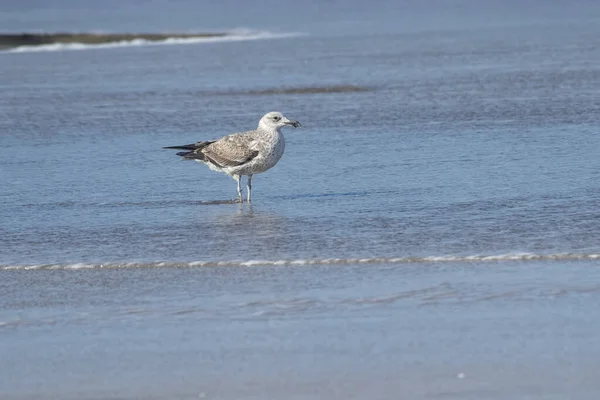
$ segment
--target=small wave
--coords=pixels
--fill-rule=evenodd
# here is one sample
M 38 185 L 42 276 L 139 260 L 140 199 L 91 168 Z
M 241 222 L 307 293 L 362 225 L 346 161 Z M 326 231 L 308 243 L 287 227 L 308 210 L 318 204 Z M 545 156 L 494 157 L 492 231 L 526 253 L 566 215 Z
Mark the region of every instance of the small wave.
M 20 46 L 4 50 L 0 50 L 0 53 L 18 53 L 41 52 L 48 52 L 78 50 L 103 49 L 142 46 L 173 45 L 176 44 L 194 44 L 205 43 L 226 42 L 245 41 L 275 39 L 279 39 L 302 36 L 304 34 L 298 32 L 278 33 L 262 31 L 236 30 L 223 36 L 205 37 L 193 37 L 185 38 L 171 37 L 161 40 L 136 39 L 119 41 L 107 43 L 94 44 L 80 43 L 76 42 L 70 43 L 58 43 L 35 45 Z
M 536 254 L 528 253 L 517 253 L 519 254 L 448 256 L 404 257 L 341 258 L 282 260 L 203 261 L 181 262 L 172 262 L 164 261 L 156 262 L 98 263 L 45 264 L 21 265 L 0 265 L 0 270 L 49 270 L 58 269 L 65 270 L 96 269 L 139 268 L 217 267 L 253 267 L 286 266 L 340 265 L 383 264 L 440 263 L 461 262 L 465 263 L 474 262 L 533 261 L 557 261 L 600 260 L 600 254 L 592 253 L 588 254 L 583 253 Z

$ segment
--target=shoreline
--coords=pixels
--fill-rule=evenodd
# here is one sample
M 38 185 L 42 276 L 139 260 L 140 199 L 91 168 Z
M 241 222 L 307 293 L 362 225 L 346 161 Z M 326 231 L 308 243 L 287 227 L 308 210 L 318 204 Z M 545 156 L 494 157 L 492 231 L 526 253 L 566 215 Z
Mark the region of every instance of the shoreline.
M 8 33 L 0 34 L 0 49 L 7 49 L 24 46 L 35 46 L 51 44 L 67 44 L 71 43 L 94 44 L 103 44 L 137 40 L 156 41 L 161 41 L 172 38 L 177 39 L 206 38 L 225 37 L 231 35 L 227 33 L 138 33 L 68 33 Z

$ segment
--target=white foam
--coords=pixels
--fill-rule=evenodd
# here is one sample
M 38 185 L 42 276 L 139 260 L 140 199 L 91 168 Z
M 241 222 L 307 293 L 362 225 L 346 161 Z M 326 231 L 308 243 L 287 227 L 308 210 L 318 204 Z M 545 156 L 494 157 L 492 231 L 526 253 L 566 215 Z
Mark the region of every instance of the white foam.
M 263 260 L 248 260 L 250 261 L 246 261 L 240 262 L 241 267 L 242 266 L 246 266 L 249 267 L 267 265 L 273 265 L 273 261 Z
M 0 53 L 19 53 L 42 52 L 68 51 L 77 50 L 105 49 L 143 46 L 175 45 L 194 44 L 224 42 L 247 41 L 257 40 L 278 39 L 301 36 L 305 34 L 296 32 L 284 33 L 275 33 L 267 31 L 255 31 L 239 29 L 228 33 L 226 36 L 214 37 L 179 38 L 175 37 L 167 38 L 163 40 L 153 41 L 142 39 L 127 40 L 109 43 L 96 44 L 74 43 L 59 43 L 29 46 L 21 46 L 2 51 Z
M 87 263 L 56 264 L 12 265 L 0 265 L 0 270 L 29 270 L 70 269 L 75 270 L 99 268 L 158 268 L 181 267 L 247 267 L 270 266 L 299 266 L 322 265 L 345 265 L 378 264 L 440 263 L 462 262 L 463 263 L 520 261 L 518 262 L 537 261 L 559 261 L 596 260 L 600 259 L 600 253 L 565 253 L 545 254 L 523 253 L 511 253 L 509 254 L 485 255 L 469 255 L 465 256 L 451 255 L 416 257 L 382 257 L 360 258 L 343 258 L 272 260 L 233 260 L 211 261 L 176 262 L 161 261 L 145 263 L 141 262 L 89 264 Z

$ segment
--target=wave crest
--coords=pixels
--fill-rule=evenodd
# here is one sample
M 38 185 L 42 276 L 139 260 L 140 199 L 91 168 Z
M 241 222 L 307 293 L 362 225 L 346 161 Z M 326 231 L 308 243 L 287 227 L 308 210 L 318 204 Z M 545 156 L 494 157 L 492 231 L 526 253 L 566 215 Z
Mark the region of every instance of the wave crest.
M 398 257 L 345 258 L 304 259 L 290 260 L 251 260 L 172 262 L 163 261 L 159 262 L 99 263 L 46 264 L 28 265 L 0 265 L 0 270 L 51 270 L 55 269 L 68 270 L 112 268 L 166 268 L 189 267 L 254 267 L 287 266 L 336 265 L 381 264 L 439 263 L 460 262 L 492 262 L 515 261 L 566 261 L 589 260 L 600 260 L 600 254 L 592 253 L 567 253 L 545 254 L 517 253 L 515 254 L 485 255 L 455 256 Z

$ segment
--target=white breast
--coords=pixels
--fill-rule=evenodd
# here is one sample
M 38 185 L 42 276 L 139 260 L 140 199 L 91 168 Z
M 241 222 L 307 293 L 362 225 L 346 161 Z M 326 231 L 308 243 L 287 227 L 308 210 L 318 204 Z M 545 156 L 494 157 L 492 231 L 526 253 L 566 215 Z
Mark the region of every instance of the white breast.
M 272 146 L 270 152 L 266 152 L 266 156 L 264 157 L 268 160 L 267 164 L 269 165 L 268 169 L 272 167 L 280 160 L 284 153 L 285 149 L 285 140 L 283 134 L 277 131 L 277 138 L 272 142 Z
M 253 143 L 253 148 L 259 151 L 258 156 L 248 163 L 238 167 L 228 168 L 227 173 L 242 175 L 256 174 L 264 172 L 276 165 L 283 155 L 285 148 L 285 140 L 283 134 L 277 131 L 271 132 L 261 132 L 261 134 Z

